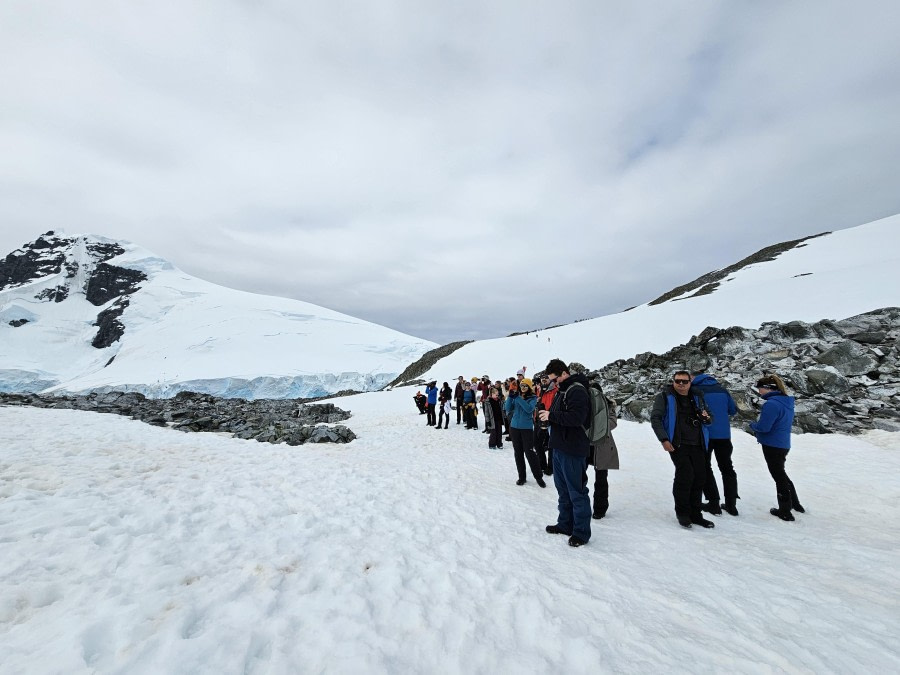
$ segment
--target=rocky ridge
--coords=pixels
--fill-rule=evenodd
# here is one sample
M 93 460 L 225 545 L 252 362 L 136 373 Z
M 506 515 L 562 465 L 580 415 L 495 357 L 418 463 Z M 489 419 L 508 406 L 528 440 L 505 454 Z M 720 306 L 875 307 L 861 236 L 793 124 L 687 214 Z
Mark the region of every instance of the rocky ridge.
M 900 431 L 900 308 L 889 307 L 837 321 L 766 323 L 754 330 L 736 326 L 723 329 L 710 326 L 687 342 L 659 355 L 647 351 L 627 360 L 619 360 L 593 371 L 576 364 L 575 369 L 601 381 L 607 394 L 619 403 L 621 418 L 648 422 L 653 399 L 675 370 L 704 371 L 710 374 L 732 393 L 739 410 L 734 426 L 757 418 L 760 403 L 752 386 L 763 373 L 778 373 L 796 398 L 795 433 L 857 433 L 872 429 Z
M 138 393 L 111 392 L 81 396 L 54 396 L 35 394 L 16 394 L 0 393 L 0 405 L 24 405 L 42 408 L 82 410 L 123 415 L 156 426 L 170 427 L 184 432 L 208 432 L 227 433 L 237 438 L 277 444 L 300 445 L 307 443 L 349 443 L 357 437 L 350 429 L 337 423 L 347 419 L 352 415 L 330 403 L 316 404 L 304 403 L 304 399 L 259 399 L 250 401 L 242 399 L 228 399 L 184 391 L 169 399 L 149 399 Z

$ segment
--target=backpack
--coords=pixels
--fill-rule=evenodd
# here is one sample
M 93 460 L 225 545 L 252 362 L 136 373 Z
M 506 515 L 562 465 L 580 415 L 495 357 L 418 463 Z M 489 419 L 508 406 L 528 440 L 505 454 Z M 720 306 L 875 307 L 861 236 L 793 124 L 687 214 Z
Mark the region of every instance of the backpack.
M 595 445 L 609 436 L 611 430 L 617 426 L 617 420 L 615 410 L 615 402 L 606 397 L 599 382 L 591 381 L 587 389 L 590 406 L 590 423 L 584 427 L 585 432 L 591 445 Z M 583 388 L 582 384 L 576 382 L 563 393 L 564 400 L 570 388 L 577 386 Z

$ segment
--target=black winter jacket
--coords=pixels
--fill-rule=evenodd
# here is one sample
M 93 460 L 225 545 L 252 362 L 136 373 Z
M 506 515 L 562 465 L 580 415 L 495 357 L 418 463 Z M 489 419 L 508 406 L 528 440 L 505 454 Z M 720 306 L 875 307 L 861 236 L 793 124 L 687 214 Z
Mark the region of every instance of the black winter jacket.
M 580 374 L 572 374 L 563 382 L 559 384 L 559 390 L 550 408 L 550 445 L 553 450 L 585 458 L 590 455 L 590 444 L 584 427 L 590 423 L 590 402 L 587 389 L 589 383 L 586 377 Z M 583 386 L 571 387 L 578 382 Z

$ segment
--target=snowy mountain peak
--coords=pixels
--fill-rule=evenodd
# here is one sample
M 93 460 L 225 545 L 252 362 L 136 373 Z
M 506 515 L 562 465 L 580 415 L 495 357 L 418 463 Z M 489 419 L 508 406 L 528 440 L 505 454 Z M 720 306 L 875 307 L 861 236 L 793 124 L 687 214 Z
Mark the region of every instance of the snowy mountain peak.
M 6 256 L 0 264 L 0 391 L 83 391 L 119 389 L 166 397 L 185 390 L 237 397 L 307 397 L 337 392 L 342 389 L 370 390 L 384 385 L 435 344 L 308 303 L 231 290 L 191 277 L 156 255 L 134 244 L 89 234 L 70 236 L 50 231 Z

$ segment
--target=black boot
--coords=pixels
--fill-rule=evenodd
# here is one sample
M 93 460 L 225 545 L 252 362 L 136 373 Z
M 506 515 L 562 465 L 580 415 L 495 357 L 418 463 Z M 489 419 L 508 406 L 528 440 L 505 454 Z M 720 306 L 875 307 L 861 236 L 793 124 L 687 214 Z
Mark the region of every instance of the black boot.
M 797 495 L 796 490 L 792 482 L 791 481 L 789 486 L 790 490 L 790 496 L 791 506 L 792 510 L 796 511 L 800 513 L 805 513 L 805 509 L 799 502 Z
M 727 503 L 722 505 L 722 509 L 726 512 L 733 516 L 738 516 L 738 510 L 736 509 L 736 505 L 732 503 L 732 504 Z
M 789 494 L 778 493 L 777 496 L 778 504 L 778 508 L 774 508 L 770 509 L 770 513 L 775 516 L 776 516 L 785 521 L 794 521 L 795 519 L 791 512 L 791 498 Z
M 696 516 L 690 519 L 692 524 L 695 524 L 707 529 L 716 527 L 712 521 L 706 519 L 701 516 Z
M 692 523 L 690 517 L 682 515 L 676 515 L 677 520 L 679 524 L 683 527 L 688 529 L 692 528 Z
M 701 505 L 701 510 L 709 513 L 713 515 L 722 515 L 722 509 L 717 501 L 711 501 Z

